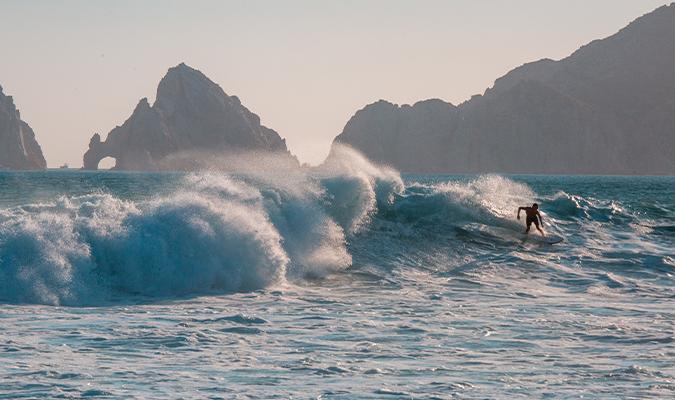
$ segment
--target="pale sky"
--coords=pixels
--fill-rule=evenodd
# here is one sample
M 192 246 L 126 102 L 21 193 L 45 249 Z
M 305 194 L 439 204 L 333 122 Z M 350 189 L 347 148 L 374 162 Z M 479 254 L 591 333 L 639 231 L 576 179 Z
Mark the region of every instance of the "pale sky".
M 671 1 L 647 0 L 483 0 L 344 0 L 336 1 L 302 0 L 190 1 L 0 0 L 0 81 L 5 93 L 13 96 L 24 120 L 34 129 L 50 168 L 66 163 L 79 168 L 92 133 L 99 132 L 104 138 L 112 128 L 123 123 L 143 96 L 154 101 L 157 84 L 168 68 L 182 62 L 202 71 L 231 95 L 236 95 L 271 128 L 287 139 L 290 150 L 304 162 L 319 163 L 326 156 L 331 142 L 352 115 L 368 103 L 384 99 L 400 104 L 436 97 L 457 104 L 491 86 L 494 80 L 518 65 L 543 58 L 561 59 L 587 42 L 613 34 L 636 18 Z

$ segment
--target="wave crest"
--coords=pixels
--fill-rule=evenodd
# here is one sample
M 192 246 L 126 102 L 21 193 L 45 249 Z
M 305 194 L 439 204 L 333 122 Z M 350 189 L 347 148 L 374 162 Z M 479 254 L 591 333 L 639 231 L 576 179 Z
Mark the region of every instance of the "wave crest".
M 256 290 L 292 279 L 322 276 L 351 266 L 352 257 L 347 248 L 347 235 L 357 231 L 377 209 L 378 202 L 388 202 L 395 191 L 403 189 L 403 183 L 395 171 L 374 166 L 355 152 L 344 148 L 331 162 L 315 170 L 291 169 L 275 175 L 267 171 L 236 176 L 213 172 L 196 173 L 185 176 L 179 189 L 170 195 L 143 201 L 126 201 L 109 194 L 94 194 L 77 197 L 64 197 L 55 202 L 0 210 L 0 300 L 21 303 L 80 305 L 98 304 L 128 294 L 147 296 L 171 296 Z

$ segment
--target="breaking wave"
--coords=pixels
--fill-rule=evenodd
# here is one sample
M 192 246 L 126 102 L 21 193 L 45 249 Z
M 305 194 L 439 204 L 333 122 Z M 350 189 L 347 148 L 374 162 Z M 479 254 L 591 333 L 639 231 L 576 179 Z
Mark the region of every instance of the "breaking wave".
M 375 165 L 354 150 L 337 146 L 321 167 L 254 171 L 243 173 L 204 172 L 175 176 L 179 183 L 165 194 L 133 201 L 107 192 L 63 196 L 52 202 L 35 202 L 0 210 L 0 298 L 1 302 L 64 305 L 98 305 L 113 301 L 253 291 L 322 277 L 351 268 L 364 272 L 370 265 L 386 269 L 420 267 L 438 270 L 481 260 L 519 257 L 516 250 L 523 244 L 522 222 L 515 219 L 517 207 L 536 201 L 542 202 L 547 232 L 576 235 L 578 248 L 607 250 L 610 257 L 621 249 L 605 243 L 625 239 L 632 251 L 668 252 L 667 241 L 672 235 L 672 225 L 642 219 L 618 203 L 559 192 L 542 197 L 527 185 L 496 174 L 446 181 L 410 179 L 406 185 L 395 170 Z M 638 234 L 661 235 L 663 244 L 646 248 L 633 238 Z M 672 257 L 654 257 L 658 268 L 671 270 Z M 611 224 L 618 233 L 612 237 L 599 229 L 597 222 Z M 671 209 L 653 209 L 653 215 L 671 215 Z M 602 257 L 583 253 L 583 257 L 602 261 Z M 454 265 L 450 259 L 452 253 L 458 254 Z
M 403 188 L 400 177 L 392 171 L 374 166 L 357 153 L 348 149 L 340 149 L 327 164 L 317 171 L 318 179 L 300 169 L 286 170 L 274 176 L 268 173 L 235 177 L 213 172 L 187 175 L 178 190 L 168 195 L 144 201 L 123 200 L 110 194 L 94 194 L 60 198 L 54 202 L 28 205 L 0 210 L 0 299 L 8 302 L 74 305 L 97 304 L 127 294 L 147 296 L 174 296 L 205 293 L 227 293 L 260 289 L 292 279 L 315 278 L 350 267 L 352 259 L 347 247 L 346 236 L 359 230 L 376 210 L 378 202 L 388 201 L 394 192 Z

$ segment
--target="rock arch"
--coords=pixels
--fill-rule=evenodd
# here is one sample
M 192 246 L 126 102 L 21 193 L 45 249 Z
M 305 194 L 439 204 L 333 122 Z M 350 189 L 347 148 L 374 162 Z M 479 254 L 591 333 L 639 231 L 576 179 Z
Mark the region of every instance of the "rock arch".
M 83 161 L 83 169 L 88 170 L 97 170 L 99 165 L 100 161 L 106 158 L 110 157 L 115 159 L 117 164 L 117 159 L 116 155 L 112 154 L 110 147 L 105 143 L 101 141 L 100 134 L 95 133 L 90 140 L 89 147 L 88 151 L 84 154 Z

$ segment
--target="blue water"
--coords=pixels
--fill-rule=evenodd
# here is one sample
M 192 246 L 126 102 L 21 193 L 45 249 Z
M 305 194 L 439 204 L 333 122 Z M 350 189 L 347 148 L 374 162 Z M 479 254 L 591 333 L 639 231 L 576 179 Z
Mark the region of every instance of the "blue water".
M 401 176 L 394 171 L 373 166 L 356 155 L 344 154 L 342 160 L 322 169 L 257 173 L 136 173 L 61 171 L 0 173 L 0 398 L 319 398 L 324 399 L 571 398 L 675 398 L 675 179 L 671 177 L 439 176 Z M 517 206 L 540 202 L 547 233 L 565 237 L 564 243 L 552 245 L 522 234 L 523 222 L 515 219 Z

